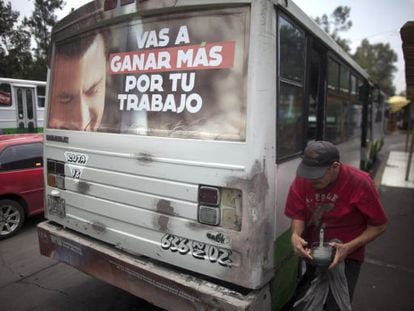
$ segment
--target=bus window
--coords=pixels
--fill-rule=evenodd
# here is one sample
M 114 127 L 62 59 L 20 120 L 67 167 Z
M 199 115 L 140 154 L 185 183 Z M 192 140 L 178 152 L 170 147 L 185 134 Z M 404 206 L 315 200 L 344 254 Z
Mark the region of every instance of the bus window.
M 37 107 L 40 108 L 44 108 L 45 106 L 45 92 L 46 94 L 45 86 L 37 86 Z
M 24 118 L 24 114 L 23 99 L 22 88 L 17 88 L 17 97 L 18 115 L 18 119 L 23 120 Z
M 282 17 L 279 17 L 279 42 L 280 44 L 279 49 L 280 57 L 279 55 L 280 73 L 281 77 L 300 83 L 303 81 L 304 63 L 304 52 L 305 48 L 304 43 L 304 33 L 295 25 L 294 25 L 289 21 Z
M 339 63 L 338 63 L 330 58 L 329 57 L 328 64 L 328 89 L 332 91 L 337 91 L 339 88 Z
M 349 83 L 350 85 L 349 78 L 350 74 L 349 69 L 348 69 L 343 65 L 342 64 L 340 71 L 340 89 L 343 94 L 349 94 L 349 88 L 350 90 Z
M 57 42 L 52 72 L 50 116 L 48 122 L 48 128 L 82 131 L 112 132 L 138 135 L 219 140 L 244 141 L 246 134 L 246 98 L 248 42 L 248 10 L 244 8 L 215 11 L 170 15 L 165 19 L 144 18 L 132 23 L 125 23 L 88 33 L 63 42 Z M 68 83 L 68 76 L 72 77 Z
M 352 101 L 351 100 L 351 104 L 349 113 L 348 136 L 351 137 L 361 136 L 362 114 L 362 107 L 358 102 Z
M 0 83 L 0 107 L 11 107 L 12 105 L 12 101 L 11 88 L 10 84 L 6 83 Z
M 278 159 L 284 158 L 301 152 L 304 143 L 303 132 L 303 115 L 304 111 L 303 98 L 304 65 L 305 61 L 305 36 L 302 30 L 292 23 L 283 17 L 279 15 L 279 57 L 278 61 L 280 74 L 279 79 L 279 101 L 277 105 L 277 149 Z
M 29 120 L 33 119 L 34 115 L 34 110 L 33 112 L 34 107 L 33 102 L 32 89 L 27 88 L 25 92 L 26 96 L 27 114 L 27 116 Z
M 310 65 L 309 70 L 309 94 L 307 132 L 307 137 L 308 141 L 318 139 L 321 135 L 321 126 L 319 118 L 321 118 L 321 109 L 323 108 L 324 98 L 324 83 L 322 82 L 323 76 L 323 57 L 322 52 L 318 49 L 312 48 L 311 53 Z
M 357 96 L 358 93 L 357 88 L 357 78 L 353 75 L 351 73 L 351 96 L 353 97 Z
M 334 142 L 341 142 L 342 130 L 344 123 L 344 106 L 342 100 L 337 96 L 331 93 L 332 94 L 328 94 L 327 101 L 326 109 L 325 128 L 325 139 Z

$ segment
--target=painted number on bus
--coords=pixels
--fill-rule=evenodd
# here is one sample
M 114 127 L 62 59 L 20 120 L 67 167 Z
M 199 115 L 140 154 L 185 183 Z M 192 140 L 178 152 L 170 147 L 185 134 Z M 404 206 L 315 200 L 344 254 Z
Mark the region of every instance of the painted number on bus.
M 163 237 L 161 241 L 161 245 L 162 249 L 166 250 L 183 255 L 191 253 L 194 258 L 202 260 L 207 260 L 213 263 L 217 263 L 221 265 L 221 266 L 230 267 L 232 262 L 231 257 L 232 252 L 228 249 L 222 248 L 197 241 L 192 240 L 167 233 Z

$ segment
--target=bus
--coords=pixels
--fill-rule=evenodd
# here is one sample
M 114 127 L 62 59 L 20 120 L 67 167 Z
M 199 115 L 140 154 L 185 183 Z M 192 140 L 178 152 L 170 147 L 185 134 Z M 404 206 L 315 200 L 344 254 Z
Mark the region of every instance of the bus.
M 341 161 L 362 167 L 368 163 L 373 139 L 380 139 L 382 130 L 372 125 L 374 85 L 366 72 L 305 14 L 292 1 L 260 0 L 163 0 L 96 0 L 76 10 L 59 22 L 53 29 L 48 85 L 44 148 L 46 205 L 45 214 L 47 221 L 38 226 L 40 253 L 66 263 L 163 308 L 173 310 L 281 310 L 291 298 L 298 279 L 299 262 L 290 245 L 290 220 L 283 215 L 286 197 L 305 147 L 309 141 L 324 139 L 335 143 L 343 156 Z
M 46 81 L 39 81 L 5 78 L 0 78 L 0 134 L 28 133 L 39 132 L 43 132 L 46 88 Z

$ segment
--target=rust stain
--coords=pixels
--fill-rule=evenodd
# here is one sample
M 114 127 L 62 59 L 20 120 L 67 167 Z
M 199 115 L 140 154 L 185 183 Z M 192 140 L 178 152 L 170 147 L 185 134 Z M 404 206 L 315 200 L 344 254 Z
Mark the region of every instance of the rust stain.
M 157 222 L 161 232 L 166 232 L 168 231 L 168 227 L 169 217 L 165 215 L 169 215 L 174 216 L 176 215 L 170 201 L 164 199 L 160 199 L 162 200 L 159 200 L 156 206 L 156 211 L 164 215 L 159 215 L 157 218 Z
M 150 163 L 153 162 L 152 155 L 150 153 L 140 152 L 137 156 L 138 161 L 146 163 Z
M 162 199 L 158 201 L 157 206 L 157 212 L 169 215 L 171 215 L 175 216 L 174 209 L 171 205 L 171 202 L 167 200 L 163 199 Z
M 99 222 L 93 222 L 92 224 L 92 228 L 99 233 L 101 233 L 105 231 L 106 230 L 106 226 L 103 224 Z
M 269 194 L 269 183 L 265 166 L 265 160 L 262 161 L 256 160 L 250 172 L 245 177 L 239 178 L 230 178 L 226 184 L 227 187 L 242 190 L 243 224 L 250 228 L 249 234 L 242 239 L 237 239 L 237 237 L 231 237 L 235 243 L 233 246 L 243 244 L 248 264 L 245 269 L 256 269 L 260 266 L 265 275 L 269 267 L 270 258 L 268 258 L 272 245 L 272 234 L 275 224 L 271 221 L 271 217 L 273 210 L 270 208 L 266 209 L 266 199 Z M 261 253 L 261 257 L 256 255 Z M 243 279 L 242 274 L 239 279 Z
M 169 217 L 162 215 L 160 215 L 158 219 L 158 224 L 161 232 L 166 232 L 168 231 L 168 227 Z
M 243 191 L 243 206 L 247 206 L 255 208 L 260 208 L 265 200 L 268 192 L 269 188 L 267 177 L 264 170 L 264 162 L 262 167 L 261 163 L 257 159 L 253 166 L 251 171 L 246 178 L 233 178 L 226 183 L 229 188 L 240 189 Z M 245 199 L 248 201 L 246 203 Z
M 78 181 L 77 184 L 77 190 L 81 193 L 88 193 L 90 190 L 90 185 L 86 182 L 82 181 Z

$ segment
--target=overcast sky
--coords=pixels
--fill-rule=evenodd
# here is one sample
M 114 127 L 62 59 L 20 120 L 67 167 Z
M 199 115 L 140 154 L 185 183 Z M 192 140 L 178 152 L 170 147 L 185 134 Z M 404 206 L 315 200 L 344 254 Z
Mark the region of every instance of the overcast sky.
M 347 32 L 341 35 L 345 38 L 351 40 L 352 53 L 365 37 L 372 43 L 382 42 L 385 43 L 390 43 L 391 47 L 398 55 L 397 71 L 395 75 L 394 83 L 398 93 L 406 88 L 405 81 L 404 61 L 401 47 L 402 43 L 399 31 L 402 26 L 409 20 L 414 21 L 414 0 L 293 0 L 297 5 L 310 16 L 314 17 L 332 13 L 335 8 L 340 5 L 345 5 L 351 7 L 351 18 L 353 25 L 351 29 Z M 30 16 L 33 9 L 33 0 L 12 0 L 11 2 L 14 10 L 20 11 L 22 16 Z M 71 8 L 77 8 L 91 1 L 89 0 L 65 0 L 66 5 L 63 11 L 57 13 L 59 20 L 70 12 Z
M 342 33 L 342 37 L 351 40 L 351 44 L 352 52 L 355 52 L 356 47 L 360 45 L 361 41 L 366 38 L 372 43 L 389 43 L 392 49 L 397 53 L 398 59 L 397 66 L 398 70 L 395 74 L 394 79 L 394 84 L 397 89 L 397 93 L 406 89 L 405 78 L 404 59 L 402 49 L 402 43 L 400 35 L 400 28 L 409 20 L 414 21 L 414 0 L 316 0 L 293 0 L 297 5 L 310 16 L 315 17 L 332 13 L 335 8 L 340 5 L 345 5 L 351 7 L 350 18 L 354 24 L 349 31 Z

